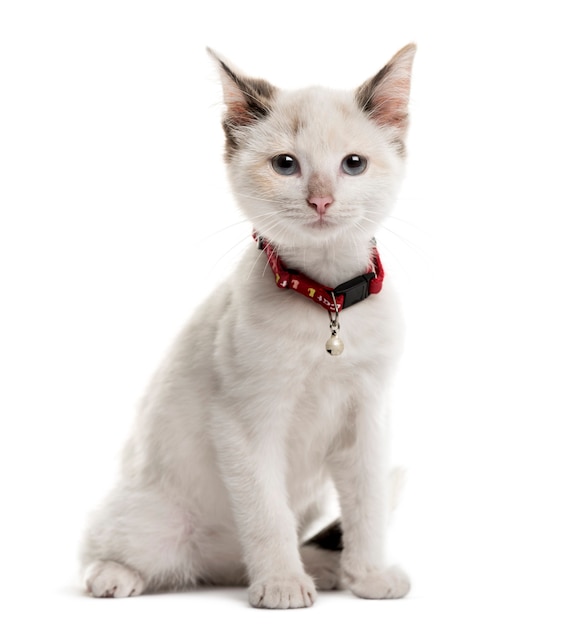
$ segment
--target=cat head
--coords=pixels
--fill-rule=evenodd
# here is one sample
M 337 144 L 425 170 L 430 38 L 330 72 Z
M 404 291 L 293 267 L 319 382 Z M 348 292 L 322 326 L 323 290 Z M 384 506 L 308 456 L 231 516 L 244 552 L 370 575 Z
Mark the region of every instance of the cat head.
M 338 91 L 320 87 L 312 87 L 294 91 L 282 90 L 261 79 L 249 78 L 235 69 L 226 61 L 210 50 L 219 67 L 226 106 L 223 123 L 226 139 L 225 156 L 230 180 L 239 205 L 258 232 L 274 243 L 292 246 L 309 245 L 320 242 L 333 242 L 343 236 L 370 237 L 390 210 L 402 175 L 407 127 L 411 69 L 416 47 L 411 43 L 399 51 L 384 68 L 354 91 Z

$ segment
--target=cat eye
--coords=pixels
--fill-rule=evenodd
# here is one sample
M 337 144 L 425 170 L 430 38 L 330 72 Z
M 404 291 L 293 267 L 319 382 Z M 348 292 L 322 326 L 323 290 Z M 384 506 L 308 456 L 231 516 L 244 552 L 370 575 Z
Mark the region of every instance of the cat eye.
M 354 154 L 345 157 L 342 162 L 342 170 L 347 174 L 352 176 L 361 174 L 366 170 L 367 164 L 367 159 L 361 156 Z
M 300 168 L 297 159 L 288 154 L 281 154 L 274 157 L 271 162 L 274 170 L 279 174 L 285 176 L 289 176 L 298 173 Z

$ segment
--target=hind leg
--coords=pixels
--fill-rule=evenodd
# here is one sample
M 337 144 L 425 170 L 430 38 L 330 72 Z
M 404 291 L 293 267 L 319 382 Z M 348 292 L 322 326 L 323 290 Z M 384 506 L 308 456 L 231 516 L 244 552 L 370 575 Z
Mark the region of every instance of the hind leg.
M 138 572 L 116 562 L 110 561 L 95 561 L 88 566 L 85 573 L 85 583 L 87 591 L 94 597 L 115 598 L 129 597 L 141 594 L 144 590 L 145 586 L 145 582 Z
M 316 589 L 323 591 L 341 589 L 341 553 L 327 550 L 313 546 L 303 546 L 300 551 L 304 567 L 306 572 L 314 581 Z
M 220 577 L 234 585 L 243 575 L 240 553 L 226 514 L 222 517 L 222 525 L 205 525 L 199 512 L 155 489 L 136 489 L 120 487 L 112 493 L 101 510 L 93 517 L 83 545 L 82 560 L 86 588 L 94 597 L 125 597 L 152 590 L 190 587 L 200 580 L 213 582 Z
M 189 583 L 194 577 L 193 560 L 189 554 L 195 529 L 192 516 L 179 504 L 155 489 L 135 489 L 127 487 L 118 487 L 110 495 L 100 510 L 94 514 L 83 545 L 82 558 L 86 587 L 91 594 L 97 597 L 122 597 L 137 595 L 143 591 L 172 585 L 176 582 Z
M 342 588 L 341 581 L 341 552 L 343 547 L 342 534 L 340 522 L 336 521 L 307 541 L 300 549 L 301 556 L 305 570 L 313 579 L 318 590 L 332 590 Z

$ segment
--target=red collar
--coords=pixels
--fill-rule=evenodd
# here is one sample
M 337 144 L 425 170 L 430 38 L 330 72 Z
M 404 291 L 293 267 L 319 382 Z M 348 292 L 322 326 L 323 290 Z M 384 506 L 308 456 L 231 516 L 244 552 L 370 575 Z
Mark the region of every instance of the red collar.
M 372 294 L 378 294 L 381 290 L 384 277 L 384 272 L 374 239 L 370 263 L 366 273 L 351 279 L 333 288 L 320 284 L 298 271 L 287 269 L 277 254 L 272 244 L 264 238 L 254 232 L 253 237 L 257 241 L 259 249 L 264 250 L 271 268 L 274 274 L 276 283 L 279 288 L 291 289 L 303 295 L 317 303 L 327 310 L 333 312 L 337 312 L 365 299 Z

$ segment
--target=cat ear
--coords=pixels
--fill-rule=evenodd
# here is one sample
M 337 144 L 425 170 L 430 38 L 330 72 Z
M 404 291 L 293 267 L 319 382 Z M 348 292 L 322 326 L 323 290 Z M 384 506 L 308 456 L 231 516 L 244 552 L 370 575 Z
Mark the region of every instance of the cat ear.
M 415 44 L 409 44 L 396 53 L 389 63 L 378 72 L 376 76 L 364 83 L 356 92 L 356 100 L 361 109 L 367 113 L 371 119 L 384 126 L 390 126 L 395 128 L 402 134 L 406 131 L 408 122 L 408 104 L 410 89 L 412 65 L 416 50 Z
M 207 47 L 208 52 L 218 65 L 223 88 L 224 100 L 227 108 L 225 118 L 231 126 L 243 126 L 248 125 L 267 115 L 270 110 L 270 105 L 277 89 L 266 81 L 261 79 L 249 78 L 234 70 L 215 52 Z

